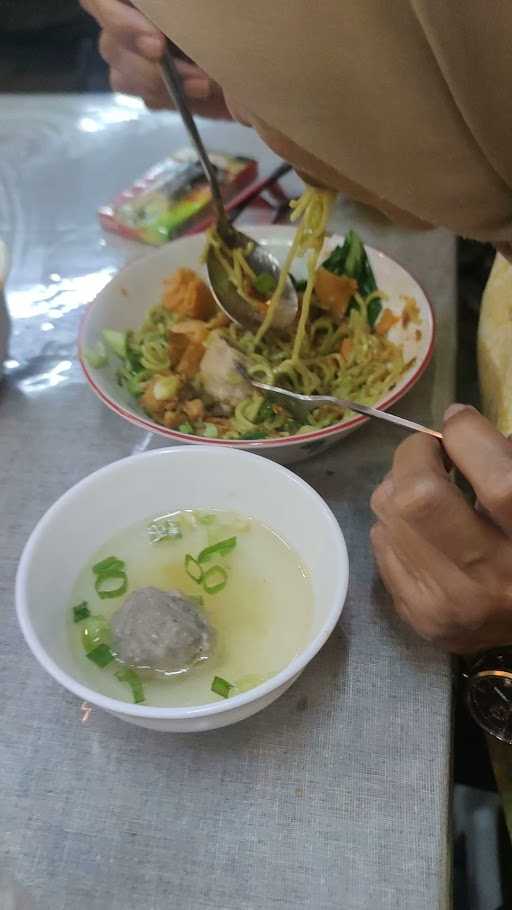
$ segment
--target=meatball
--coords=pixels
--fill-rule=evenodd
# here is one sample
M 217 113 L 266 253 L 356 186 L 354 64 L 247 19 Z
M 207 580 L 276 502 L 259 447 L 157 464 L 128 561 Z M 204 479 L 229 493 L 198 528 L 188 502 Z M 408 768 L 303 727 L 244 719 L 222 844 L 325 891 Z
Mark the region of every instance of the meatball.
M 165 591 L 152 587 L 145 587 L 132 592 L 112 617 L 113 649 L 119 659 L 131 667 L 151 671 L 155 674 L 170 674 L 186 670 L 199 661 L 207 659 L 213 650 L 215 639 L 214 632 L 194 602 L 178 591 Z

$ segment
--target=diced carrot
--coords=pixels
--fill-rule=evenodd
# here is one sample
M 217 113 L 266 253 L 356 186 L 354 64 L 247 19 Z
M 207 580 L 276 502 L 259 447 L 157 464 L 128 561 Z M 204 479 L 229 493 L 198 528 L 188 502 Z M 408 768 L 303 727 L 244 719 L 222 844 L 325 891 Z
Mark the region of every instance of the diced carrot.
M 349 338 L 345 338 L 342 340 L 340 352 L 344 360 L 348 360 L 353 349 L 353 341 Z
M 376 331 L 378 335 L 383 336 L 399 321 L 399 317 L 395 316 L 389 308 L 385 308 L 376 326 Z
M 347 276 L 338 276 L 324 268 L 320 268 L 316 273 L 315 286 L 316 297 L 320 306 L 325 309 L 338 318 L 342 318 L 345 314 L 352 297 L 357 290 L 358 285 L 356 280 Z

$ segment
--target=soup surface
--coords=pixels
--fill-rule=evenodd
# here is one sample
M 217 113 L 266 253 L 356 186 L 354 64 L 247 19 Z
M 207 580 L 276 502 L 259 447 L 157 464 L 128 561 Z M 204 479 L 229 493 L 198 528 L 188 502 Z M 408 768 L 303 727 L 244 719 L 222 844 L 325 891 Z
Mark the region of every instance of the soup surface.
M 187 511 L 148 518 L 111 537 L 95 554 L 79 575 L 72 592 L 68 617 L 70 642 L 83 682 L 108 697 L 155 706 L 178 707 L 204 705 L 248 690 L 281 671 L 306 645 L 312 624 L 314 600 L 310 578 L 297 553 L 263 523 L 231 513 L 217 511 L 199 512 Z M 129 596 L 143 587 L 178 592 L 193 601 L 200 623 L 206 620 L 212 633 L 209 654 L 202 653 L 195 662 L 172 672 L 157 672 L 122 662 L 113 631 L 116 626 L 115 616 Z

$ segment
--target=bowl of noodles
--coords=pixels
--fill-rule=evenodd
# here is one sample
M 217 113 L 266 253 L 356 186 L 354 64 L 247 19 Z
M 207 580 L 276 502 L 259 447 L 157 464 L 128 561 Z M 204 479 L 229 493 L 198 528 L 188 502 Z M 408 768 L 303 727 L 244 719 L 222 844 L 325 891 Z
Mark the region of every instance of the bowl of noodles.
M 345 236 L 325 236 L 326 208 L 308 223 L 312 208 L 298 204 L 299 227 L 263 226 L 247 228 L 247 234 L 266 247 L 281 266 L 281 276 L 292 275 L 299 301 L 297 319 L 287 330 L 274 330 L 269 314 L 279 293 L 279 277 L 252 274 L 245 256 L 225 261 L 233 281 L 259 314 L 259 322 L 252 330 L 235 325 L 219 310 L 209 288 L 205 263 L 205 250 L 217 245 L 218 256 L 226 256 L 215 235 L 184 237 L 126 266 L 100 293 L 87 310 L 80 330 L 79 353 L 85 376 L 97 396 L 118 415 L 145 430 L 176 442 L 232 446 L 266 455 L 282 463 L 291 463 L 322 451 L 365 423 L 365 418 L 329 405 L 317 408 L 302 422 L 249 384 L 251 379 L 304 393 L 335 396 L 387 409 L 405 394 L 421 376 L 433 355 L 434 318 L 428 299 L 412 276 L 390 257 L 364 244 L 353 230 Z

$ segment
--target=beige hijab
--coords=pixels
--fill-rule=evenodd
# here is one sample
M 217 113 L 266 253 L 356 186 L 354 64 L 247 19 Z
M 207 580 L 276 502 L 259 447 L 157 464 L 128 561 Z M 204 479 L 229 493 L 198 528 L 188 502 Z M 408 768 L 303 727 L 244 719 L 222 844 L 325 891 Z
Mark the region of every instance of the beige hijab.
M 250 4 L 231 0 L 136 0 L 136 5 L 223 88 L 228 99 L 244 109 L 249 120 L 268 143 L 301 170 L 339 190 L 410 221 L 445 226 L 465 236 L 506 245 L 512 241 L 512 0 L 316 0 L 255 0 Z

